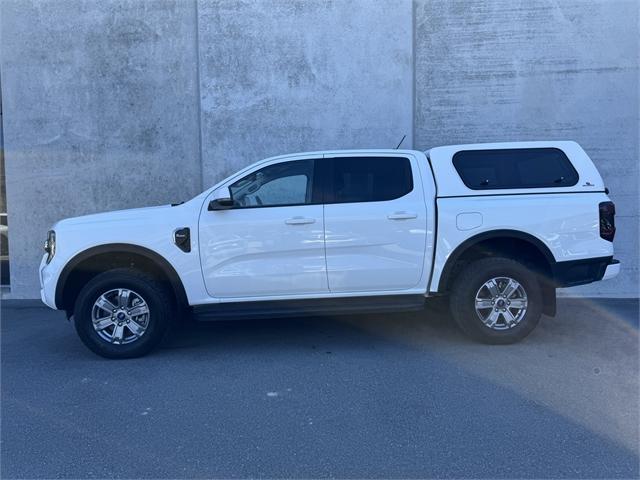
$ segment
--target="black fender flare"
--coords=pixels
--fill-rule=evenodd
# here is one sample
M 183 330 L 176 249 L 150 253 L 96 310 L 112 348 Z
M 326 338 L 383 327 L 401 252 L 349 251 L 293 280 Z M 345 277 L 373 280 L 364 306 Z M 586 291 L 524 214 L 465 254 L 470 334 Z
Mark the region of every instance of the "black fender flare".
M 549 267 L 551 276 L 553 277 L 555 269 L 556 260 L 551 251 L 541 240 L 530 234 L 521 231 L 502 229 L 500 230 L 492 230 L 478 234 L 469 238 L 456 247 L 447 260 L 440 278 L 438 286 L 438 293 L 442 293 L 446 292 L 456 263 L 467 250 L 480 242 L 496 238 L 511 238 L 525 241 L 533 245 L 547 260 Z
M 132 244 L 118 243 L 113 243 L 91 247 L 77 254 L 68 261 L 58 278 L 56 285 L 55 296 L 55 304 L 57 308 L 62 309 L 66 307 L 64 304 L 64 289 L 69 277 L 77 265 L 86 260 L 94 256 L 107 253 L 129 253 L 143 256 L 156 264 L 168 278 L 179 305 L 188 306 L 188 301 L 182 281 L 174 268 L 166 259 L 156 252 L 148 248 Z

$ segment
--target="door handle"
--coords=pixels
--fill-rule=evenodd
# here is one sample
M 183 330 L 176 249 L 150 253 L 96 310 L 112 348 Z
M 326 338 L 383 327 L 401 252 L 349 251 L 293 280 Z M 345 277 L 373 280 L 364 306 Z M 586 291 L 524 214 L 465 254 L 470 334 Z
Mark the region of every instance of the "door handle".
M 394 212 L 394 213 L 387 216 L 388 219 L 393 220 L 415 219 L 418 216 L 417 213 L 400 211 L 401 212 Z
M 296 225 L 311 224 L 315 223 L 316 220 L 312 218 L 300 217 L 296 216 L 298 217 L 293 217 L 286 220 L 285 221 L 286 224 L 291 225 Z

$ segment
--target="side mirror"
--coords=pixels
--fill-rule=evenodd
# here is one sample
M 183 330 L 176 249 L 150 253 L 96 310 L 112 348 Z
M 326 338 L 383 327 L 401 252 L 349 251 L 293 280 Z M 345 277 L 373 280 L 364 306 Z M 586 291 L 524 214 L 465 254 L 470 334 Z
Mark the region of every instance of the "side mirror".
M 223 188 L 215 192 L 214 197 L 209 203 L 208 208 L 209 211 L 225 210 L 234 207 L 235 203 L 231 197 L 230 192 L 228 188 Z

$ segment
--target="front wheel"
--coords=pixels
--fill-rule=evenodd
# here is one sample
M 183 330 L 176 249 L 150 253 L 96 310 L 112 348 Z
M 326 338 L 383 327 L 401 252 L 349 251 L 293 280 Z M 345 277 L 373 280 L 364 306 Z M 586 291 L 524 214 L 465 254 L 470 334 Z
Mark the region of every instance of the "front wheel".
M 456 276 L 450 298 L 450 308 L 455 321 L 466 334 L 479 341 L 492 344 L 507 344 L 519 341 L 528 335 L 539 322 L 542 311 L 542 298 L 541 289 L 536 275 L 518 262 L 507 258 L 494 257 L 482 259 L 469 264 Z
M 74 321 L 76 330 L 83 343 L 96 354 L 109 358 L 129 358 L 142 356 L 159 344 L 169 327 L 173 308 L 170 292 L 162 284 L 149 275 L 135 270 L 122 268 L 108 271 L 98 275 L 88 282 L 78 295 L 74 310 Z

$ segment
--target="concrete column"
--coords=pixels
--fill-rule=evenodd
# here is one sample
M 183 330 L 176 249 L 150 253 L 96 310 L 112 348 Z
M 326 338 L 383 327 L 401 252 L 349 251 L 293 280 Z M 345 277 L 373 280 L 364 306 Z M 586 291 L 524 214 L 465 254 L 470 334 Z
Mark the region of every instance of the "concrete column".
M 615 243 L 616 255 L 623 263 L 622 274 L 616 279 L 571 289 L 566 293 L 605 296 L 638 296 L 638 165 L 639 100 L 638 95 L 638 2 L 634 0 L 562 0 L 488 0 L 472 2 L 465 0 L 438 1 L 416 0 L 416 72 L 416 118 L 415 143 L 417 148 L 424 149 L 438 145 L 495 141 L 569 139 L 579 142 L 595 162 L 617 206 L 618 231 Z
M 116 209 L 138 207 L 188 199 L 201 190 L 198 129 L 197 60 L 195 48 L 195 3 L 178 0 L 81 1 L 3 0 L 1 7 L 1 57 L 5 151 L 10 232 L 11 290 L 14 297 L 39 297 L 37 268 L 42 254 L 42 243 L 51 224 L 60 218 Z
M 251 1 L 243 2 L 200 0 L 198 4 L 204 187 L 209 186 L 241 167 L 265 157 L 296 151 L 366 147 L 393 148 L 406 133 L 405 148 L 412 146 L 412 3 L 406 0 L 329 2 L 325 1 Z

